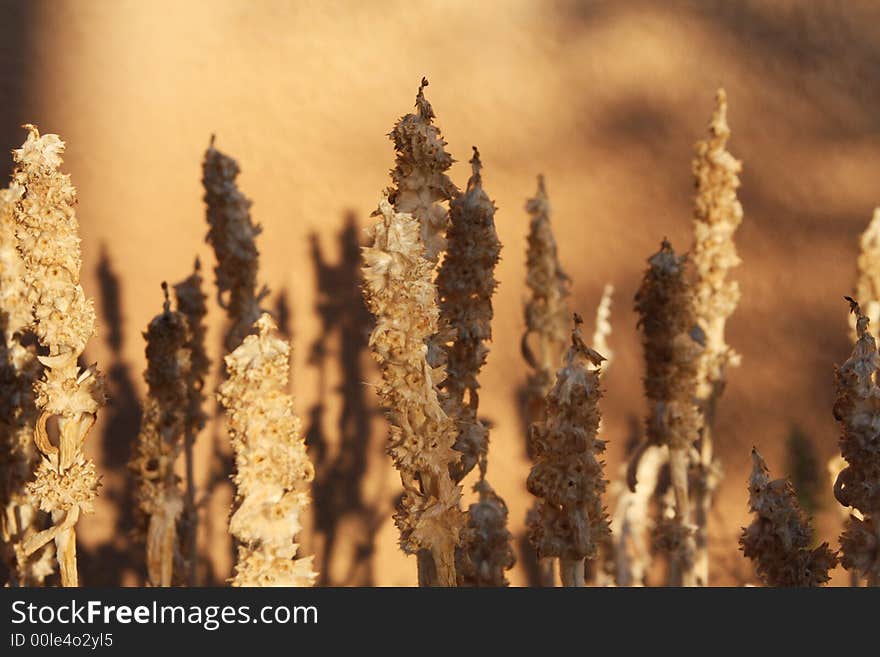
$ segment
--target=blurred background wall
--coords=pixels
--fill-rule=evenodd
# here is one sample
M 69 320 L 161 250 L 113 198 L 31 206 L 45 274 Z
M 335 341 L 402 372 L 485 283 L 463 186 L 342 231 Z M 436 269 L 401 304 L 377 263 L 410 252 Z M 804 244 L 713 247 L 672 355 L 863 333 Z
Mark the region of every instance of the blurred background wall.
M 812 504 L 821 537 L 835 545 L 839 522 L 824 463 L 836 450 L 837 428 L 831 416 L 834 365 L 849 356 L 845 295 L 853 288 L 858 237 L 873 209 L 880 166 L 879 7 L 869 2 L 584 1 L 568 0 L 313 2 L 58 0 L 50 2 L 0 2 L 0 147 L 5 153 L 24 141 L 24 121 L 61 135 L 68 143 L 65 167 L 78 189 L 86 293 L 98 301 L 100 328 L 87 353 L 109 375 L 112 399 L 88 445 L 105 478 L 98 511 L 82 521 L 82 578 L 88 585 L 140 583 L 139 551 L 132 549 L 131 492 L 125 467 L 138 427 L 144 363 L 142 331 L 161 305 L 160 281 L 183 279 L 197 254 L 212 285 L 213 256 L 207 245 L 199 166 L 210 136 L 242 165 L 240 184 L 265 230 L 257 242 L 271 306 L 295 344 L 293 391 L 318 471 L 314 519 L 302 539 L 327 584 L 413 585 L 416 561 L 400 553 L 390 511 L 400 483 L 383 450 L 385 427 L 371 390 L 378 376 L 363 346 L 370 319 L 359 302 L 358 244 L 394 163 L 389 128 L 412 107 L 421 76 L 453 157 L 452 178 L 464 187 L 471 144 L 481 148 L 486 189 L 498 205 L 497 228 L 504 247 L 495 306 L 495 338 L 482 381 L 482 411 L 491 421 L 490 478 L 511 509 L 511 527 L 522 549 L 528 465 L 517 397 L 526 373 L 520 356 L 526 217 L 523 206 L 541 172 L 547 177 L 562 262 L 573 279 L 573 307 L 591 320 L 605 282 L 615 284 L 611 345 L 616 354 L 602 407 L 609 446 L 607 474 L 615 479 L 628 441 L 644 416 L 641 355 L 631 303 L 646 261 L 666 235 L 679 250 L 690 248 L 693 143 L 704 135 L 719 85 L 728 92 L 732 152 L 745 163 L 740 196 L 746 216 L 738 235 L 742 302 L 728 325 L 729 341 L 742 355 L 719 409 L 719 446 L 726 474 L 711 525 L 712 581 L 729 585 L 755 580 L 735 544 L 741 527 L 748 522 L 746 481 L 750 446 L 757 445 L 778 477 L 800 468 L 816 483 Z M 213 422 L 200 437 L 198 476 L 204 495 L 201 547 L 211 558 L 202 568 L 203 582 L 220 582 L 230 575 L 231 554 L 224 529 L 232 492 L 223 475 L 228 456 L 222 423 Z M 224 318 L 212 299 L 209 338 L 216 369 Z M 525 549 L 511 578 L 515 585 L 530 583 L 532 557 Z

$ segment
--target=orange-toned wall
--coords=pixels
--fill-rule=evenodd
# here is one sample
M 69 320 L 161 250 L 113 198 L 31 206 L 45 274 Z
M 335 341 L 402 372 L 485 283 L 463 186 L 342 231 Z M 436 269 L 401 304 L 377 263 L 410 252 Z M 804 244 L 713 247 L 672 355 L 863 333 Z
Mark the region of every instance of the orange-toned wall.
M 747 520 L 745 480 L 753 443 L 764 453 L 775 474 L 786 472 L 785 440 L 797 426 L 813 440 L 822 478 L 826 459 L 836 450 L 832 366 L 848 357 L 847 310 L 842 298 L 853 285 L 857 239 L 876 202 L 880 172 L 878 10 L 861 3 L 489 1 L 397 2 L 98 1 L 0 2 L 0 146 L 5 152 L 24 140 L 19 124 L 30 121 L 68 141 L 66 167 L 79 191 L 86 292 L 98 300 L 101 326 L 87 353 L 110 375 L 113 398 L 88 446 L 105 476 L 98 511 L 81 522 L 83 578 L 89 584 L 136 583 L 124 462 L 137 429 L 137 403 L 144 393 L 142 329 L 161 306 L 160 281 L 182 279 L 198 253 L 212 278 L 200 184 L 200 160 L 210 135 L 242 164 L 241 187 L 254 201 L 253 215 L 260 224 L 261 278 L 288 309 L 293 340 L 296 404 L 322 466 L 321 531 L 306 529 L 304 546 L 317 554 L 328 583 L 413 584 L 416 563 L 399 552 L 389 510 L 400 483 L 381 449 L 385 429 L 370 388 L 377 376 L 368 356 L 342 348 L 339 326 L 355 337 L 367 324 L 354 304 L 352 247 L 389 178 L 394 155 L 386 135 L 397 118 L 411 108 L 421 75 L 456 163 L 451 176 L 463 187 L 471 145 L 479 145 L 504 251 L 498 273 L 494 343 L 483 378 L 482 410 L 493 422 L 490 477 L 511 508 L 511 529 L 520 540 L 529 497 L 524 485 L 528 467 L 515 396 L 526 372 L 519 355 L 526 221 L 523 205 L 541 171 L 547 176 L 562 261 L 572 277 L 574 309 L 591 318 L 605 282 L 617 287 L 612 315 L 614 360 L 603 405 L 610 477 L 616 476 L 633 418 L 642 417 L 641 356 L 631 305 L 646 258 L 666 235 L 679 250 L 690 246 L 692 144 L 704 134 L 718 85 L 728 90 L 733 153 L 745 162 L 741 194 L 746 216 L 739 234 L 741 305 L 729 324 L 729 341 L 744 357 L 733 373 L 719 412 L 719 446 L 726 473 L 712 526 L 713 581 L 726 584 L 753 580 L 750 567 L 736 550 L 736 537 Z M 212 580 L 228 577 L 231 557 L 223 538 L 230 487 L 221 481 L 206 504 L 201 545 L 212 557 Z M 222 442 L 222 425 L 212 425 L 200 438 L 198 477 L 204 488 L 212 465 L 212 441 Z M 837 510 L 823 478 L 820 536 L 835 541 Z M 216 362 L 223 316 L 214 303 L 209 337 Z M 335 531 L 332 563 L 323 563 L 326 531 Z M 351 445 L 328 478 L 343 433 Z M 358 486 L 343 487 L 363 461 L 367 473 Z M 511 576 L 514 584 L 527 584 L 527 571 L 519 564 Z M 354 491 L 354 499 L 335 500 L 338 490 Z M 347 216 L 359 227 L 346 233 Z

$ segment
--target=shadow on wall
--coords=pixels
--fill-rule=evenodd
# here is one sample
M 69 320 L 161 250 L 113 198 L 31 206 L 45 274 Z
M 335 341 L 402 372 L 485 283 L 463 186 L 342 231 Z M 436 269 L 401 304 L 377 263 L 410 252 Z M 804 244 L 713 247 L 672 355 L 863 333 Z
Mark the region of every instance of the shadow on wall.
M 127 468 L 139 431 L 141 419 L 141 408 L 129 367 L 123 362 L 124 328 L 120 302 L 120 283 L 107 250 L 107 244 L 102 244 L 97 272 L 100 288 L 100 302 L 101 324 L 106 330 L 106 340 L 111 360 L 106 370 L 108 403 L 106 409 L 106 420 L 100 440 L 101 469 L 104 474 L 101 494 L 113 503 L 116 513 L 115 529 L 110 540 L 91 549 L 81 548 L 80 562 L 84 580 L 95 586 L 118 586 L 122 584 L 127 573 L 134 573 L 137 582 L 145 581 L 143 545 L 137 550 L 130 549 L 130 538 L 136 534 L 136 519 L 135 480 Z
M 364 500 L 363 483 L 372 444 L 370 426 L 374 412 L 366 398 L 362 365 L 372 321 L 361 295 L 360 250 L 356 217 L 349 212 L 337 237 L 339 260 L 334 264 L 328 263 L 317 234 L 311 234 L 311 256 L 318 288 L 316 310 L 321 322 L 319 336 L 310 349 L 308 363 L 318 371 L 318 401 L 308 410 L 306 441 L 316 472 L 313 488 L 315 529 L 320 538 L 316 567 L 320 573 L 319 585 L 354 586 L 371 586 L 375 584 L 373 559 L 376 535 L 384 519 L 377 504 Z M 323 431 L 330 395 L 337 397 L 340 406 L 336 433 L 338 442 L 334 450 Z M 334 359 L 338 364 L 339 388 L 328 390 L 329 367 Z M 337 353 L 332 352 L 331 341 L 336 336 Z

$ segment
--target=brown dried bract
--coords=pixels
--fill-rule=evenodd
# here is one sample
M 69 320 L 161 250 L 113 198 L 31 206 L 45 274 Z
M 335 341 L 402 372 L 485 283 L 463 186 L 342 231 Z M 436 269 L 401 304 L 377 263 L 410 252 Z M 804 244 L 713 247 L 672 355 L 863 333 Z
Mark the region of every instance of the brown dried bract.
M 829 581 L 829 572 L 837 565 L 837 557 L 826 542 L 815 548 L 810 548 L 814 534 L 798 503 L 796 494 L 790 482 L 784 479 L 770 480 L 768 467 L 754 447 L 752 453 L 753 468 L 749 483 L 749 505 L 756 518 L 744 529 L 740 538 L 740 545 L 744 555 L 753 561 L 757 574 L 766 586 L 795 587 L 819 586 Z

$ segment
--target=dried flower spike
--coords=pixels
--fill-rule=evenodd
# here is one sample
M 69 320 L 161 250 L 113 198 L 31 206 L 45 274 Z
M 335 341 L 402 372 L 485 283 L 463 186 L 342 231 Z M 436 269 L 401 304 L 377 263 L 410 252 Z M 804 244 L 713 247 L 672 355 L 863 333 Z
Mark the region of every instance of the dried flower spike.
M 873 325 L 880 325 L 880 208 L 875 208 L 872 218 L 868 226 L 860 237 L 860 251 L 857 261 L 858 278 L 854 298 L 858 299 L 865 314 Z M 853 320 L 853 341 L 858 339 L 855 324 Z
M 740 538 L 740 545 L 744 555 L 753 561 L 758 575 L 766 586 L 791 587 L 819 586 L 829 580 L 829 572 L 837 565 L 837 556 L 826 543 L 810 549 L 813 533 L 808 520 L 799 506 L 795 492 L 790 482 L 784 479 L 770 480 L 768 467 L 754 447 L 752 453 L 753 468 L 749 483 L 749 505 L 756 518 L 744 529 Z
M 558 372 L 556 382 L 548 397 L 546 421 L 533 425 L 530 441 L 536 459 L 527 481 L 528 490 L 539 499 L 529 527 L 529 536 L 540 557 L 559 557 L 563 586 L 584 586 L 584 559 L 595 558 L 600 543 L 609 532 L 607 515 L 602 505 L 602 496 L 607 484 L 603 476 L 603 464 L 598 458 L 605 448 L 605 442 L 597 438 L 600 417 L 598 402 L 601 395 L 599 366 L 603 357 L 583 343 L 579 317 L 575 314 L 575 325 L 562 368 Z
M 26 537 L 39 530 L 40 515 L 37 506 L 26 492 L 26 484 L 32 478 L 39 461 L 33 437 L 37 414 L 33 389 L 40 376 L 40 368 L 35 349 L 22 344 L 22 338 L 31 323 L 31 307 L 28 301 L 28 289 L 25 279 L 25 265 L 16 247 L 14 210 L 24 191 L 20 186 L 14 184 L 7 189 L 0 190 L 0 483 L 0 547 L 5 568 L 12 586 L 38 586 L 52 572 L 51 553 L 48 547 L 29 559 L 24 553 L 23 544 Z
M 40 135 L 36 127 L 28 125 L 29 135 L 21 148 L 13 151 L 15 166 L 13 181 L 24 190 L 14 210 L 19 253 L 24 259 L 28 301 L 33 310 L 33 331 L 49 355 L 38 357 L 45 367 L 43 378 L 36 384 L 37 406 L 41 412 L 35 427 L 35 443 L 43 457 L 28 491 L 39 501 L 41 509 L 52 514 L 53 527 L 31 536 L 25 543 L 25 552 L 30 555 L 51 540 L 55 542 L 62 586 L 78 586 L 75 527 L 81 513 L 92 511 L 99 484 L 94 462 L 84 456 L 83 444 L 96 420 L 97 411 L 104 402 L 103 386 L 95 365 L 80 371 L 78 360 L 95 329 L 95 313 L 92 301 L 86 298 L 79 281 L 81 262 L 77 222 L 74 209 L 77 196 L 68 176 L 59 172 L 65 143 L 55 134 Z M 50 419 L 57 419 L 58 447 L 50 443 L 47 426 Z
M 196 585 L 197 537 L 198 515 L 195 500 L 194 457 L 193 452 L 196 439 L 200 431 L 204 428 L 207 417 L 203 409 L 205 399 L 204 386 L 210 367 L 205 344 L 206 329 L 204 319 L 207 313 L 206 296 L 202 291 L 201 265 L 197 257 L 193 274 L 174 286 L 177 311 L 186 318 L 188 328 L 187 349 L 191 358 L 186 380 L 188 400 L 186 413 L 184 443 L 185 471 L 184 521 L 181 525 L 183 555 L 188 565 L 187 582 L 190 586 Z
M 436 289 L 432 281 L 433 264 L 424 258 L 419 221 L 411 215 L 396 212 L 386 197 L 380 201 L 376 222 L 367 229 L 371 244 L 363 249 L 364 293 L 368 307 L 377 320 L 368 343 L 381 368 L 383 380 L 377 391 L 391 423 L 388 451 L 400 473 L 404 491 L 395 519 L 401 534 L 400 545 L 407 554 L 430 551 L 436 573 L 425 572 L 427 564 L 420 560 L 420 585 L 456 586 L 455 550 L 466 521 L 460 507 L 461 488 L 449 474 L 461 455 L 453 449 L 457 434 L 455 424 L 441 407 L 437 386 L 445 373 L 428 365 L 426 342 L 436 332 L 439 313 L 436 302 Z
M 183 557 L 181 553 L 178 527 L 184 508 L 184 493 L 174 467 L 184 448 L 190 399 L 188 385 L 191 365 L 187 321 L 181 312 L 171 312 L 167 284 L 162 283 L 165 298 L 163 311 L 152 319 L 145 334 L 147 367 L 144 374 L 148 389 L 136 451 L 131 466 L 138 483 L 137 499 L 146 524 L 146 560 L 149 585 L 166 587 L 183 580 L 181 569 Z
M 842 566 L 865 578 L 870 586 L 880 586 L 880 448 L 878 444 L 876 427 L 880 419 L 880 390 L 876 378 L 880 360 L 875 339 L 868 329 L 870 321 L 855 300 L 847 297 L 857 321 L 857 339 L 850 357 L 835 373 L 837 395 L 833 411 L 835 419 L 841 424 L 840 451 L 847 464 L 838 476 L 833 489 L 837 501 L 845 507 L 853 507 L 861 514 L 861 518 L 854 514 L 849 517 L 841 537 Z
M 261 226 L 253 223 L 250 213 L 251 202 L 238 188 L 236 182 L 240 169 L 236 161 L 214 148 L 214 137 L 205 154 L 202 181 L 205 192 L 204 200 L 207 206 L 207 220 L 210 227 L 206 238 L 213 248 L 217 262 L 215 270 L 219 306 L 225 309 L 231 324 L 225 337 L 225 347 L 228 353 L 238 346 L 261 314 L 260 302 L 267 294 L 266 289 L 257 289 L 258 260 L 259 254 L 254 240 L 262 230 Z
M 675 497 L 675 514 L 673 519 L 658 524 L 655 544 L 670 556 L 670 583 L 676 585 L 695 586 L 693 529 L 688 491 L 688 471 L 690 463 L 696 461 L 693 446 L 698 437 L 701 424 L 699 412 L 694 402 L 703 337 L 695 317 L 692 290 L 686 275 L 686 256 L 677 256 L 668 241 L 664 240 L 659 251 L 648 260 L 649 265 L 635 299 L 635 310 L 639 314 L 646 369 L 644 384 L 650 411 L 646 425 L 647 445 L 666 445 L 669 450 L 670 475 Z M 631 465 L 631 471 L 638 466 L 638 456 Z M 644 454 L 644 446 L 637 454 Z
M 441 204 L 450 202 L 459 192 L 454 184 L 445 173 L 455 160 L 445 151 L 446 143 L 439 130 L 433 123 L 435 116 L 433 109 L 423 94 L 429 83 L 423 77 L 416 98 L 416 112 L 404 115 L 396 124 L 389 135 L 394 144 L 396 155 L 396 165 L 391 174 L 394 187 L 388 190 L 389 198 L 397 212 L 412 214 L 420 223 L 420 237 L 425 249 L 424 256 L 433 263 L 437 262 L 439 256 L 446 248 L 444 236 L 449 222 L 448 209 Z
M 437 278 L 441 313 L 456 336 L 446 347 L 446 378 L 441 385 L 444 411 L 455 419 L 459 432 L 454 448 L 462 454 L 461 459 L 452 469 L 456 481 L 460 481 L 478 464 L 481 476 L 475 488 L 480 500 L 469 508 L 468 536 L 459 559 L 459 582 L 464 585 L 485 586 L 502 586 L 506 584 L 504 570 L 513 567 L 514 557 L 510 546 L 511 534 L 506 530 L 507 507 L 485 479 L 488 455 L 488 430 L 478 417 L 479 404 L 478 377 L 488 354 L 487 342 L 491 340 L 492 296 L 497 285 L 494 274 L 501 247 L 494 225 L 495 206 L 483 189 L 479 151 L 474 147 L 471 176 L 465 192 L 452 201 L 450 212 L 450 227 L 447 233 L 447 252 Z
M 743 219 L 743 209 L 736 196 L 742 164 L 725 149 L 731 133 L 727 121 L 727 103 L 725 91 L 719 88 L 716 98 L 716 106 L 709 128 L 710 136 L 696 144 L 696 154 L 692 166 L 697 191 L 695 200 L 693 260 L 696 272 L 695 296 L 697 320 L 705 336 L 705 345 L 700 362 L 697 389 L 697 395 L 704 420 L 699 445 L 700 458 L 694 481 L 696 532 L 695 568 L 698 585 L 708 585 L 708 556 L 707 525 L 715 490 L 721 478 L 720 464 L 714 454 L 714 427 L 717 402 L 724 389 L 727 368 L 739 365 L 740 357 L 725 341 L 726 322 L 737 306 L 740 296 L 738 282 L 729 279 L 729 270 L 741 263 L 732 238 Z
M 531 370 L 527 380 L 527 396 L 528 418 L 530 423 L 542 420 L 544 416 L 544 401 L 553 383 L 553 376 L 560 364 L 566 345 L 570 313 L 567 300 L 570 280 L 559 263 L 556 243 L 550 222 L 550 207 L 543 176 L 539 176 L 537 194 L 527 202 L 526 209 L 531 216 L 526 261 L 526 284 L 529 290 L 529 297 L 525 306 L 525 319 L 526 329 L 522 339 L 522 353 Z
M 245 337 L 241 345 L 225 358 L 229 378 L 219 387 L 218 398 L 225 409 L 236 460 L 236 504 L 230 520 L 230 530 L 239 543 L 233 586 L 312 586 L 316 577 L 312 567 L 312 557 L 296 558 L 298 547 L 296 537 L 301 528 L 301 518 L 310 500 L 309 485 L 314 477 L 314 468 L 307 455 L 299 419 L 293 409 L 293 400 L 287 392 L 289 373 L 289 344 L 277 337 L 276 327 L 269 314 L 262 314 L 254 326 L 254 333 Z

